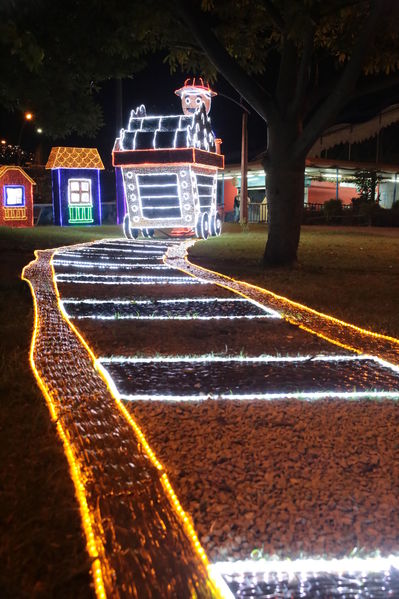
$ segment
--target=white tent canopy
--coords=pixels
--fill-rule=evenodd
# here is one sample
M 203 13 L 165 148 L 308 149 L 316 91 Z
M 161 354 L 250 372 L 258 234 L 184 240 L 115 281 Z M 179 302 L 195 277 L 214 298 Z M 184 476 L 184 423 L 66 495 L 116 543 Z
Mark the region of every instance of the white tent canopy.
M 344 143 L 352 144 L 362 142 L 376 136 L 381 129 L 389 126 L 396 122 L 399 122 L 399 104 L 395 104 L 390 106 L 371 119 L 365 122 L 356 124 L 345 123 L 336 125 L 326 130 L 313 146 L 308 154 L 318 158 L 323 150 L 327 150 L 337 145 Z

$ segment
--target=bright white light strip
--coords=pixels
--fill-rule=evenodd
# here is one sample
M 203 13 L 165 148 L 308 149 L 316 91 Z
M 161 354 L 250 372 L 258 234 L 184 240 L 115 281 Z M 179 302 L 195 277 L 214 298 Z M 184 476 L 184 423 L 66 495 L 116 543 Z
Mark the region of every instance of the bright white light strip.
M 150 209 L 163 210 L 179 210 L 179 207 L 177 206 L 159 206 L 145 205 L 147 206 L 142 206 L 142 211 L 145 211 Z M 162 196 L 163 197 L 172 197 L 170 196 Z M 159 220 L 157 219 L 152 219 L 155 220 Z M 151 196 L 152 198 L 155 196 Z M 157 197 L 161 197 L 161 196 L 157 196 Z
M 131 263 L 133 267 L 140 261 L 149 261 L 158 262 L 162 261 L 162 257 L 157 258 L 153 257 L 149 257 L 141 256 L 137 257 L 129 256 L 118 256 L 118 260 L 129 261 L 127 264 Z M 86 260 L 90 257 L 90 253 L 80 254 L 75 253 L 67 253 L 63 254 L 59 253 L 55 253 L 56 259 L 61 258 L 61 260 L 67 258 L 74 258 Z M 98 252 L 92 253 L 94 258 L 101 258 L 102 261 L 107 262 L 111 261 L 115 257 L 106 255 L 108 254 Z
M 322 559 L 298 559 L 292 560 L 288 559 L 282 560 L 245 560 L 221 562 L 214 563 L 210 566 L 210 570 L 215 572 L 220 576 L 239 576 L 250 575 L 254 577 L 261 575 L 265 576 L 269 576 L 273 574 L 286 574 L 290 576 L 295 576 L 299 574 L 311 574 L 313 575 L 327 573 L 333 574 L 356 573 L 368 574 L 366 573 L 388 572 L 392 568 L 399 569 L 399 555 L 392 554 L 385 557 L 378 556 L 361 558 L 357 557 Z
M 240 303 L 251 303 L 261 308 L 264 314 L 200 316 L 182 315 L 163 316 L 151 315 L 123 315 L 114 316 L 92 315 L 82 315 L 72 316 L 68 313 L 69 318 L 82 319 L 117 320 L 123 319 L 140 320 L 150 319 L 165 320 L 216 320 L 221 319 L 225 320 L 244 319 L 282 318 L 279 314 L 250 300 L 242 298 L 235 298 L 231 299 L 225 298 L 185 298 L 150 300 L 141 300 L 95 299 L 87 299 L 66 299 L 62 301 L 65 310 L 65 304 L 78 304 L 101 305 L 105 304 L 120 305 L 130 305 L 133 307 L 136 305 L 153 305 L 155 308 L 157 304 L 172 305 L 176 303 L 184 304 L 203 303 L 221 303 L 225 302 Z
M 133 254 L 150 254 L 154 256 L 164 256 L 165 252 L 161 250 L 162 251 L 149 250 L 133 248 L 132 249 L 114 248 L 116 247 L 109 248 L 105 248 L 98 246 L 97 247 L 93 246 L 92 250 L 98 251 L 99 250 L 103 250 L 107 252 L 123 252 Z
M 113 299 L 87 299 L 89 298 L 82 299 L 78 299 L 72 298 L 70 299 L 63 299 L 62 302 L 64 304 L 95 304 L 93 305 L 102 304 L 117 304 L 126 305 L 131 304 L 132 306 L 137 304 L 141 305 L 142 304 L 151 304 L 154 302 L 150 300 L 137 300 L 129 299 L 131 300 Z
M 312 401 L 332 398 L 337 399 L 349 399 L 353 400 L 368 399 L 399 399 L 399 392 L 372 391 L 358 392 L 336 392 L 323 391 L 319 392 L 261 393 L 253 393 L 233 394 L 235 393 L 217 394 L 177 395 L 155 394 L 123 394 L 119 393 L 119 398 L 125 401 L 140 401 L 138 400 L 151 401 L 186 402 L 193 401 L 201 401 L 209 399 L 247 401 L 253 401 L 257 400 L 268 401 L 273 401 L 282 399 L 289 400 L 291 399 Z
M 111 280 L 111 276 L 105 280 L 101 281 L 90 279 L 89 280 L 80 278 L 78 279 L 71 277 L 66 276 L 68 275 L 56 275 L 56 281 L 60 283 L 98 284 L 99 285 L 144 285 L 167 284 L 174 284 L 178 285 L 189 284 L 201 284 L 205 285 L 209 284 L 207 280 L 191 279 L 185 279 L 181 280 L 176 277 L 164 280 L 155 279 L 143 281 L 135 280 L 131 277 L 121 281 L 117 280 Z
M 139 358 L 131 356 L 117 356 L 98 358 L 103 363 L 151 363 L 155 362 L 164 363 L 164 362 L 171 363 L 181 362 L 194 363 L 219 362 L 229 363 L 228 362 L 268 363 L 285 362 L 283 363 L 304 362 L 329 362 L 358 361 L 373 360 L 373 357 L 365 355 L 320 355 L 314 356 L 310 355 L 300 356 L 272 356 L 268 355 L 252 356 L 233 356 L 229 357 L 209 355 L 201 356 L 156 356 L 148 358 Z
M 185 282 L 189 281 L 193 281 L 197 280 L 190 277 L 170 277 L 166 276 L 134 275 L 112 275 L 77 273 L 72 276 L 76 279 L 98 279 L 102 278 L 111 279 L 130 279 L 138 281 L 154 280 L 155 282 L 159 281 L 163 281 L 176 280 Z M 61 280 L 61 278 L 65 276 L 69 276 L 69 273 L 60 273 L 56 275 L 56 280 Z
M 271 309 L 264 306 L 253 300 L 241 298 L 228 298 L 214 297 L 195 297 L 191 298 L 160 299 L 154 300 L 124 300 L 109 298 L 111 299 L 67 299 L 63 300 L 64 303 L 79 304 L 155 304 L 177 304 L 208 303 L 221 303 L 225 302 L 238 303 L 249 303 L 259 307 L 262 311 L 267 313 L 270 317 L 277 318 L 281 318 L 280 314 Z
M 149 243 L 142 241 L 133 241 L 135 242 L 123 240 L 119 242 L 107 241 L 99 242 L 106 246 L 123 246 L 127 248 L 132 248 L 128 251 L 134 251 L 138 248 L 146 248 L 159 249 L 161 248 L 168 249 L 169 242 L 167 243 L 164 241 Z M 99 247 L 96 243 L 91 247 Z
M 184 298 L 168 299 L 146 300 L 137 300 L 131 299 L 127 300 L 109 299 L 72 299 L 63 299 L 63 303 L 78 303 L 101 304 L 113 303 L 120 304 L 144 304 L 165 303 L 167 304 L 199 302 L 203 303 L 216 302 L 225 302 L 244 303 L 249 301 L 243 298 L 235 298 L 231 299 L 225 298 Z
M 172 271 L 175 270 L 165 264 L 153 265 L 137 263 L 132 264 L 116 263 L 93 262 L 77 261 L 57 260 L 53 260 L 53 266 L 70 266 L 78 268 L 91 268 L 89 267 L 114 270 L 123 269 L 130 269 L 141 268 L 151 270 L 168 270 Z
M 98 320 L 175 320 L 179 321 L 198 320 L 206 321 L 209 320 L 234 320 L 245 319 L 249 320 L 260 319 L 258 320 L 273 318 L 271 315 L 242 315 L 230 316 L 226 315 L 216 316 L 183 316 L 178 315 L 174 316 L 140 315 L 121 315 L 113 316 L 91 315 L 83 315 L 73 316 L 68 313 L 69 318 L 77 320 L 91 319 Z
M 235 393 L 183 395 L 151 394 L 122 394 L 118 392 L 120 399 L 127 401 L 134 401 L 138 400 L 179 402 L 184 401 L 201 401 L 209 399 L 230 400 L 265 400 L 270 401 L 282 399 L 317 400 L 332 398 L 339 399 L 399 399 L 399 390 L 397 391 L 361 391 L 357 392 L 323 391 L 314 392 L 310 391 L 299 392 L 263 393 Z M 381 361 L 371 356 L 365 355 L 345 356 L 288 356 L 284 357 L 270 356 L 245 357 L 241 356 L 232 357 L 210 356 L 182 357 L 173 356 L 142 358 L 123 356 L 104 357 L 96 360 L 97 364 L 152 363 L 171 363 L 184 362 L 188 363 L 225 362 L 269 363 L 276 362 L 333 362 L 374 360 L 398 373 L 399 368 L 387 362 Z M 116 387 L 110 374 L 103 365 L 103 370 L 109 383 Z

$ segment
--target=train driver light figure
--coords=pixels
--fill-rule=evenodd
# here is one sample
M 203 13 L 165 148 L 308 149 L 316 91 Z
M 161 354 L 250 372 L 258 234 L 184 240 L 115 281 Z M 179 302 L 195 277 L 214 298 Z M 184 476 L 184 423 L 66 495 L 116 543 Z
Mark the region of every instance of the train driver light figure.
M 183 114 L 187 115 L 191 115 L 204 103 L 207 115 L 209 114 L 211 106 L 212 97 L 218 95 L 210 89 L 209 84 L 205 86 L 203 79 L 199 77 L 199 84 L 196 84 L 196 80 L 194 77 L 191 84 L 190 78 L 185 81 L 184 86 L 175 91 L 175 94 L 181 98 Z

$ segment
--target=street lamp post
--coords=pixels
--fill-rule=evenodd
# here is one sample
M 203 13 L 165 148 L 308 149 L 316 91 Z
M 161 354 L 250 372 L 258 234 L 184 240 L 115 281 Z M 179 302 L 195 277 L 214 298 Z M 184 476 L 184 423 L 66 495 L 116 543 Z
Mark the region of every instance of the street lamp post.
M 241 97 L 239 102 L 228 96 L 222 93 L 218 92 L 218 95 L 227 99 L 239 106 L 242 111 L 242 123 L 241 146 L 241 179 L 240 202 L 240 224 L 244 226 L 248 224 L 248 186 L 247 182 L 248 162 L 248 136 L 247 123 L 250 112 L 243 104 L 243 100 Z
M 248 160 L 248 135 L 247 128 L 248 112 L 244 110 L 242 116 L 242 129 L 241 152 L 241 181 L 240 204 L 240 225 L 246 226 L 248 222 L 248 184 L 247 180 Z

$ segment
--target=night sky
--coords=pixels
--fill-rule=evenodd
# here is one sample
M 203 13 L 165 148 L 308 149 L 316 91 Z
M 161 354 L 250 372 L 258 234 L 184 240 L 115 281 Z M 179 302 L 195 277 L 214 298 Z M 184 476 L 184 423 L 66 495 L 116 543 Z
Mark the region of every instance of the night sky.
M 130 111 L 141 104 L 145 104 L 148 114 L 181 114 L 180 99 L 174 94 L 174 90 L 182 86 L 189 73 L 170 73 L 169 66 L 162 62 L 162 56 L 156 55 L 150 58 L 146 69 L 128 79 L 123 79 L 123 126 L 127 127 Z M 94 137 L 81 136 L 75 135 L 57 139 L 50 139 L 36 133 L 36 128 L 43 125 L 37 120 L 24 125 L 21 146 L 26 150 L 34 152 L 41 142 L 41 160 L 46 163 L 51 147 L 59 145 L 89 147 L 97 147 L 106 167 L 111 167 L 111 153 L 115 138 L 119 130 L 117 120 L 117 84 L 114 79 L 101 83 L 97 99 L 103 110 L 105 124 Z M 212 101 L 211 117 L 213 129 L 217 137 L 221 137 L 223 141 L 222 150 L 226 157 L 226 164 L 240 163 L 241 141 L 241 122 L 242 112 L 238 106 L 221 96 L 216 96 Z M 399 86 L 389 92 L 350 104 L 343 112 L 341 122 L 356 122 L 368 120 L 381 109 L 391 104 L 399 102 Z M 253 159 L 266 148 L 266 140 L 267 128 L 265 123 L 252 109 L 248 121 L 249 160 Z M 19 138 L 23 115 L 18 112 L 11 114 L 0 109 L 0 138 L 15 144 Z M 394 126 L 383 132 L 387 147 L 384 158 L 388 162 L 397 161 L 399 154 L 398 126 Z M 374 160 L 374 140 L 355 148 L 353 158 L 359 160 Z M 239 94 L 221 76 L 211 86 L 214 90 L 239 101 Z M 346 159 L 347 149 L 338 147 L 332 153 L 338 158 Z M 33 105 L 31 111 L 36 112 Z
M 129 79 L 123 79 L 123 126 L 127 127 L 130 111 L 141 104 L 145 104 L 148 114 L 181 114 L 181 103 L 179 97 L 174 94 L 174 90 L 182 86 L 189 74 L 177 72 L 171 76 L 168 65 L 162 63 L 162 58 L 153 56 L 145 70 Z M 100 85 L 101 89 L 98 100 L 103 110 L 105 124 L 95 137 L 89 138 L 75 135 L 60 139 L 51 140 L 36 133 L 36 128 L 41 126 L 41 122 L 27 123 L 24 127 L 21 146 L 26 150 L 35 151 L 42 138 L 44 162 L 47 159 L 51 146 L 64 145 L 68 146 L 97 147 L 106 166 L 111 166 L 111 153 L 114 141 L 118 131 L 117 116 L 117 84 L 115 80 L 109 80 Z M 226 161 L 230 163 L 240 162 L 241 142 L 241 118 L 242 112 L 238 106 L 221 96 L 216 96 L 213 100 L 210 116 L 215 134 L 223 140 L 222 151 L 226 156 Z M 249 142 L 249 155 L 251 159 L 265 149 L 267 128 L 263 120 L 252 110 L 248 120 Z M 17 143 L 23 116 L 19 113 L 10 114 L 0 111 L 0 137 L 10 143 Z M 211 87 L 239 102 L 239 94 L 221 77 Z M 31 111 L 36 112 L 33 105 Z

